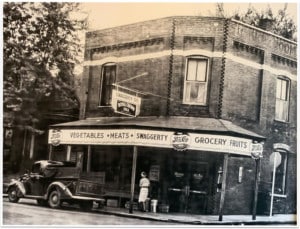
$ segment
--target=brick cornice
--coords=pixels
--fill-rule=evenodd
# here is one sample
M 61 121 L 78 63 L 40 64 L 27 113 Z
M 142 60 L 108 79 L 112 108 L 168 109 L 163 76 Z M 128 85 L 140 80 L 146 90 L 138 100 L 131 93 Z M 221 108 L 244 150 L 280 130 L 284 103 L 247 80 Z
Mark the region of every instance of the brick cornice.
M 278 63 L 281 64 L 289 66 L 295 68 L 297 68 L 297 61 L 289 59 L 285 57 L 280 56 L 273 53 L 272 52 L 271 57 L 273 61 Z
M 164 38 L 162 37 L 158 37 L 160 38 L 155 38 L 142 40 L 138 41 L 123 43 L 113 45 L 109 45 L 105 46 L 90 48 L 91 49 L 86 48 L 92 53 L 106 53 L 128 49 L 142 47 L 156 45 L 158 45 L 164 42 Z

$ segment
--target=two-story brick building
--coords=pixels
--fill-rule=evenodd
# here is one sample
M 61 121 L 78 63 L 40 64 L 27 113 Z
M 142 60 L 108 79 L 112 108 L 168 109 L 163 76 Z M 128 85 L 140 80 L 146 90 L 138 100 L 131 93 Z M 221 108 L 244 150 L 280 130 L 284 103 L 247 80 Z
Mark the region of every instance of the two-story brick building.
M 269 214 L 271 208 L 273 213 L 296 213 L 296 120 L 297 44 L 291 41 L 261 29 L 253 27 L 235 20 L 209 17 L 169 17 L 86 33 L 85 60 L 82 91 L 87 96 L 81 107 L 81 120 L 52 126 L 49 133 L 50 159 L 82 160 L 83 172 L 89 174 L 88 179 L 100 180 L 103 187 L 103 195 L 111 199 L 116 199 L 119 206 L 124 207 L 127 200 L 136 198 L 140 171 L 146 171 L 151 181 L 151 198 L 158 199 L 159 204 L 169 207 L 169 211 L 203 214 L 255 214 Z M 260 155 L 263 146 L 262 158 Z

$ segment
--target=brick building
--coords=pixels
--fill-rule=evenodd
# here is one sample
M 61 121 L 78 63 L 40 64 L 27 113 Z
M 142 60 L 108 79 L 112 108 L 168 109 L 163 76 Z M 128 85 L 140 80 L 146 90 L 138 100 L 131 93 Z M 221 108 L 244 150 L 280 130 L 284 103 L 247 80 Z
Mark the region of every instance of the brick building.
M 81 120 L 52 126 L 49 133 L 50 159 L 83 160 L 83 173 L 90 173 L 90 179 L 101 180 L 103 187 L 103 195 L 109 199 L 115 200 L 120 207 L 124 207 L 128 199 L 135 200 L 138 190 L 139 173 L 146 170 L 151 181 L 150 197 L 158 200 L 160 206 L 169 206 L 169 211 L 203 214 L 248 214 L 296 213 L 296 108 L 297 44 L 264 30 L 233 20 L 209 17 L 192 17 L 169 17 L 86 33 L 85 60 L 82 93 L 86 95 L 81 107 Z M 131 103 L 126 100 L 116 105 L 115 94 L 132 99 L 140 98 L 141 104 Z M 262 157 L 256 157 L 253 146 L 263 147 Z

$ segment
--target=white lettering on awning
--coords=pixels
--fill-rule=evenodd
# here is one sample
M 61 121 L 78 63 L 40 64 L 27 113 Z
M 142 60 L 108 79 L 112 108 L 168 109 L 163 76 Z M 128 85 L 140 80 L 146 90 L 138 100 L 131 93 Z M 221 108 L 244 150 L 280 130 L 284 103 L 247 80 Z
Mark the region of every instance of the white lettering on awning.
M 128 145 L 145 146 L 163 148 L 174 148 L 174 139 L 178 139 L 178 134 L 172 131 L 159 131 L 153 130 L 131 129 L 55 129 L 50 129 L 48 143 L 57 145 L 57 144 L 94 145 Z M 186 149 L 195 150 L 220 152 L 238 154 L 251 156 L 252 144 L 253 144 L 251 139 L 230 136 L 210 134 L 188 133 L 189 141 L 183 142 L 187 144 Z

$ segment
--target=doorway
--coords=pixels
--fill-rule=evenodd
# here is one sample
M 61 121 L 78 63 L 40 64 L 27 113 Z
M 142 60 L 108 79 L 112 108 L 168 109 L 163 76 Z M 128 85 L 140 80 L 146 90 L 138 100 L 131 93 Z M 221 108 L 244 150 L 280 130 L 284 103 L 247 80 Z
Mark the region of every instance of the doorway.
M 171 184 L 168 189 L 168 193 L 170 205 L 170 211 L 176 212 L 205 214 L 207 207 L 207 202 L 209 179 L 209 162 L 198 162 L 191 160 L 187 161 L 183 161 L 173 163 L 173 169 L 171 179 Z

